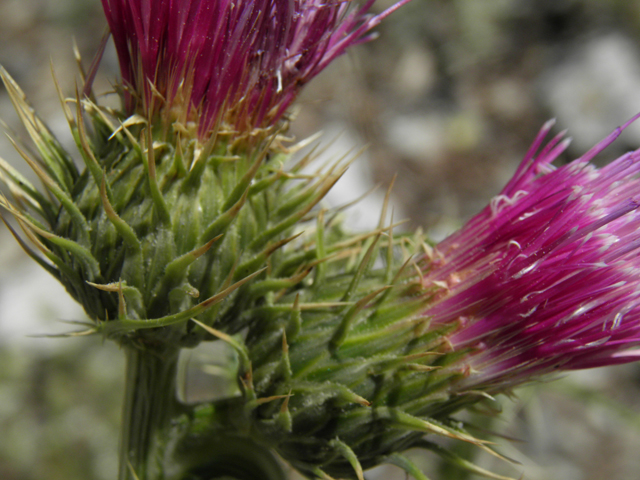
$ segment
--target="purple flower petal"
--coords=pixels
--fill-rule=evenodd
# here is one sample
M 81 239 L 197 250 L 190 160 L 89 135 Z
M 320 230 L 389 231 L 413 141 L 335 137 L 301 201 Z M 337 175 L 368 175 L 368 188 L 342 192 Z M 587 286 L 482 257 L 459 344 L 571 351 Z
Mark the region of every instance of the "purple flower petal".
M 350 0 L 101 0 L 119 57 L 125 92 L 125 108 L 130 113 L 138 109 L 151 116 L 162 110 L 170 113 L 170 121 L 196 122 L 200 137 L 206 137 L 220 121 L 241 132 L 272 126 L 281 118 L 302 87 L 349 47 L 368 40 L 370 31 L 384 18 L 409 0 L 402 0 L 375 17 L 367 13 L 375 0 L 368 0 L 359 8 Z
M 570 370 L 636 361 L 639 352 L 627 350 L 640 344 L 640 150 L 627 153 L 600 170 L 588 162 L 612 142 L 637 116 L 577 160 L 557 168 L 551 164 L 568 145 L 559 135 L 540 149 L 553 124 L 549 122 L 544 126 L 512 179 L 484 210 L 474 217 L 461 229 L 436 246 L 424 274 L 425 285 L 437 285 L 442 291 L 425 313 L 436 324 L 457 322 L 461 325 L 448 339 L 455 349 L 470 348 L 468 360 L 471 373 L 463 384 L 498 389 L 508 387 L 557 369 Z

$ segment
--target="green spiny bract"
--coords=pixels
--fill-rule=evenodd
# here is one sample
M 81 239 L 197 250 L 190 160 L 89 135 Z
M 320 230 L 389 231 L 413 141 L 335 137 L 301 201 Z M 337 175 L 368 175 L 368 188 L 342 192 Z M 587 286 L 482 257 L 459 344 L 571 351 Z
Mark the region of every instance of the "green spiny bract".
M 468 442 L 488 451 L 486 443 L 469 434 L 450 415 L 484 398 L 477 392 L 468 392 L 456 385 L 470 373 L 462 361 L 469 351 L 451 351 L 447 338 L 461 326 L 455 322 L 435 325 L 423 314 L 425 307 L 443 294 L 443 287 L 425 287 L 421 275 L 429 250 L 421 235 L 393 237 L 391 228 L 345 242 L 328 238 L 333 227 L 319 215 L 316 249 L 321 251 L 341 245 L 342 256 L 325 262 L 315 276 L 242 313 L 248 331 L 243 337 L 222 337 L 237 350 L 240 361 L 239 378 L 242 394 L 198 407 L 178 428 L 177 436 L 183 438 L 174 452 L 187 469 L 196 467 L 206 456 L 200 457 L 197 452 L 207 452 L 227 432 L 242 435 L 278 452 L 282 457 L 311 478 L 363 478 L 362 471 L 382 463 L 395 463 L 419 480 L 427 477 L 401 452 L 417 447 L 431 450 L 459 466 L 492 478 L 505 478 L 477 467 L 425 438 L 432 435 Z
M 17 148 L 45 186 L 45 191 L 38 190 L 6 162 L 0 163 L 0 174 L 15 200 L 0 197 L 0 204 L 14 216 L 28 241 L 38 248 L 38 254 L 19 238 L 26 251 L 62 283 L 93 320 L 90 331 L 102 333 L 123 343 L 145 347 L 168 346 L 174 348 L 196 345 L 207 333 L 188 319 L 194 318 L 223 331 L 235 332 L 244 327 L 236 321 L 241 309 L 260 299 L 268 291 L 297 283 L 310 271 L 305 256 L 285 255 L 282 248 L 295 237 L 294 230 L 345 170 L 336 166 L 314 176 L 297 175 L 309 158 L 304 158 L 285 172 L 282 167 L 289 154 L 277 132 L 252 132 L 244 137 L 221 129 L 204 144 L 185 126 L 174 124 L 171 132 L 136 115 L 127 119 L 87 99 L 63 100 L 63 107 L 85 166 L 82 172 L 35 114 L 16 83 L 3 70 L 2 77 L 13 102 L 38 152 L 33 154 L 16 142 Z M 75 116 L 69 109 L 75 100 Z

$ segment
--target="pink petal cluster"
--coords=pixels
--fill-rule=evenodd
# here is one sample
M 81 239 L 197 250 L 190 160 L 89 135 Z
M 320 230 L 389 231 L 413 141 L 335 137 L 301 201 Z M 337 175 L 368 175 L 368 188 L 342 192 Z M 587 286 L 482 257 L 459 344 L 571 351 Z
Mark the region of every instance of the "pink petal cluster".
M 376 0 L 368 0 L 357 8 L 352 0 L 101 0 L 119 57 L 123 81 L 129 91 L 125 93 L 127 110 L 131 112 L 140 107 L 152 114 L 161 108 L 187 111 L 187 117 L 197 122 L 200 135 L 205 135 L 220 121 L 242 132 L 273 125 L 278 121 L 304 85 L 349 47 L 371 39 L 370 31 L 385 17 L 410 0 L 403 0 L 376 16 L 366 14 Z
M 640 359 L 640 351 L 629 350 L 640 343 L 640 150 L 628 153 L 599 170 L 590 161 L 611 143 L 634 118 L 580 158 L 556 169 L 551 163 L 569 146 L 561 133 L 539 150 L 554 122 L 545 125 L 512 179 L 484 210 L 474 217 L 460 230 L 437 245 L 424 275 L 424 284 L 441 289 L 437 300 L 425 313 L 436 324 L 459 322 L 459 328 L 448 338 L 455 350 L 470 348 L 468 359 L 469 374 L 463 385 L 494 389 L 508 387 L 557 369 L 570 370 L 630 362 Z

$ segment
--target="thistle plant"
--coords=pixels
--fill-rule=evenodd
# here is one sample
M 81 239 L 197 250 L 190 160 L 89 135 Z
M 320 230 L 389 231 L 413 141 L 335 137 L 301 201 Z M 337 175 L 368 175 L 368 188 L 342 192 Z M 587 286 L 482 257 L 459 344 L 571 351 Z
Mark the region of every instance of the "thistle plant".
M 120 343 L 127 357 L 119 479 L 284 478 L 274 452 L 310 478 L 363 478 L 363 470 L 385 462 L 396 464 L 418 479 L 427 478 L 402 452 L 417 447 L 434 451 L 448 461 L 490 478 L 505 478 L 482 469 L 440 446 L 438 436 L 468 443 L 497 455 L 484 439 L 472 435 L 453 414 L 551 372 L 635 361 L 640 337 L 637 294 L 638 152 L 633 152 L 598 170 L 588 162 L 614 140 L 624 126 L 573 163 L 556 169 L 552 163 L 568 145 L 558 136 L 540 148 L 552 125 L 546 124 L 508 186 L 480 213 L 445 241 L 434 245 L 421 233 L 399 234 L 383 208 L 378 228 L 370 232 L 349 232 L 336 213 L 319 204 L 349 165 L 341 161 L 307 173 L 314 154 L 294 156 L 306 143 L 292 144 L 286 137 L 290 107 L 301 88 L 347 48 L 371 39 L 374 26 L 409 0 L 403 0 L 376 16 L 367 13 L 375 1 L 309 0 L 101 0 L 121 65 L 121 109 L 103 107 L 92 87 L 101 53 L 86 72 L 74 98 L 59 97 L 84 167 L 80 169 L 30 107 L 21 89 L 4 70 L 0 74 L 36 150 L 15 139 L 14 144 L 44 186 L 39 190 L 7 163 L 0 160 L 0 176 L 11 197 L 0 196 L 0 205 L 16 222 L 7 224 L 26 253 L 60 281 L 90 317 L 80 334 L 98 334 Z M 204 341 L 226 342 L 235 353 L 226 368 L 237 381 L 237 393 L 192 407 L 176 398 L 176 372 L 179 353 Z

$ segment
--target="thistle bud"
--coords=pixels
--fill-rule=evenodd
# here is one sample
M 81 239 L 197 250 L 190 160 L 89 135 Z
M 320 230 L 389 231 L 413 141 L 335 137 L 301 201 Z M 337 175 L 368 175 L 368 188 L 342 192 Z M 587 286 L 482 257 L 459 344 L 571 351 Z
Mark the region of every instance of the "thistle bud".
M 124 343 L 153 348 L 194 346 L 206 333 L 187 320 L 194 317 L 221 330 L 237 331 L 243 327 L 233 322 L 245 304 L 258 298 L 240 287 L 255 279 L 286 283 L 301 278 L 302 264 L 294 277 L 276 277 L 265 270 L 278 271 L 279 251 L 293 238 L 294 230 L 337 180 L 344 169 L 335 168 L 293 184 L 307 158 L 284 169 L 291 150 L 283 146 L 284 113 L 303 85 L 350 46 L 367 40 L 367 32 L 404 1 L 377 16 L 365 15 L 372 1 L 356 9 L 341 1 L 223 1 L 145 2 L 137 0 L 102 0 L 122 67 L 124 110 L 115 112 L 96 103 L 91 87 L 94 69 L 86 75 L 85 95 L 61 102 L 85 167 L 81 172 L 27 103 L 23 93 L 6 72 L 1 73 L 14 105 L 39 152 L 35 156 L 16 142 L 17 147 L 46 189 L 40 192 L 9 165 L 1 163 L 2 180 L 9 185 L 15 201 L 1 197 L 0 205 L 11 213 L 38 254 L 22 238 L 18 239 L 30 255 L 64 284 L 72 296 L 83 305 L 93 323 L 89 328 Z
M 544 127 L 511 181 L 491 203 L 457 232 L 437 245 L 429 245 L 420 237 L 394 236 L 389 228 L 383 241 L 374 236 L 352 247 L 354 259 L 328 262 L 321 282 L 289 289 L 276 300 L 244 312 L 251 320 L 244 343 L 235 345 L 246 366 L 242 373 L 243 395 L 201 407 L 191 424 L 182 425 L 191 448 L 226 431 L 248 431 L 312 478 L 363 478 L 363 470 L 381 463 L 395 463 L 416 478 L 427 478 L 402 452 L 417 447 L 434 451 L 446 460 L 485 476 L 505 479 L 470 463 L 443 448 L 433 437 L 444 437 L 470 443 L 495 454 L 482 439 L 473 437 L 452 415 L 465 408 L 553 372 L 630 362 L 639 359 L 640 313 L 638 264 L 640 215 L 640 151 L 631 152 L 600 169 L 589 162 L 617 137 L 626 124 L 577 160 L 557 168 L 551 164 L 568 146 L 560 134 L 540 149 L 551 122 Z

